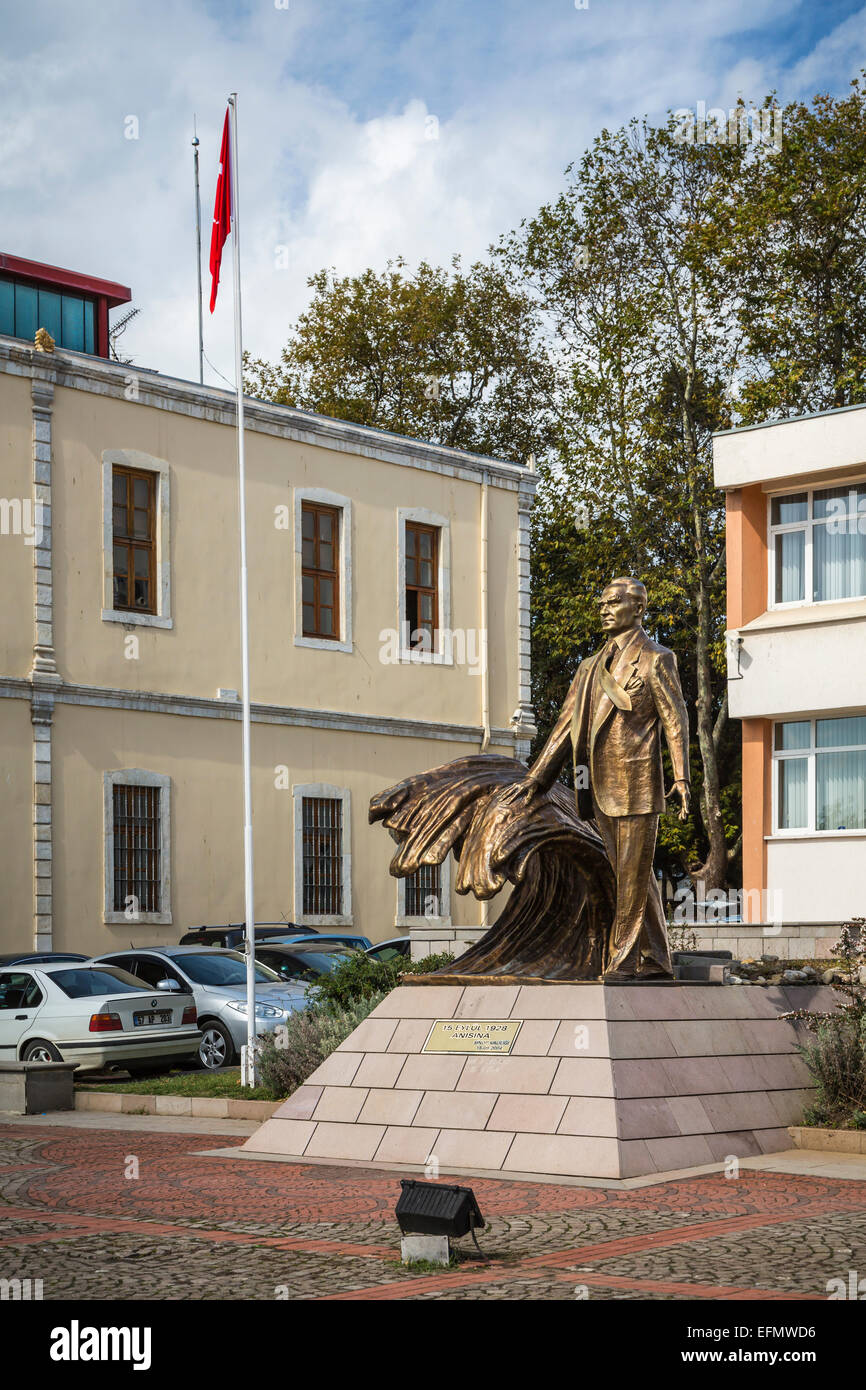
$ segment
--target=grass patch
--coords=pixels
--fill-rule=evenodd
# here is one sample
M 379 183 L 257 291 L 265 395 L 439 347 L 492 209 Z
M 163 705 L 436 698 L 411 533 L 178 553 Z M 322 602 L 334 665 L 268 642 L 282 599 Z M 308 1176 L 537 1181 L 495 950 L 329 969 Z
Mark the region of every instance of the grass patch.
M 195 1098 L 202 1097 L 273 1101 L 279 1098 L 267 1087 L 260 1085 L 254 1088 L 241 1087 L 239 1067 L 215 1072 L 200 1071 L 192 1072 L 176 1072 L 153 1078 L 130 1078 L 107 1082 L 78 1082 L 76 1089 L 93 1092 L 175 1096 Z

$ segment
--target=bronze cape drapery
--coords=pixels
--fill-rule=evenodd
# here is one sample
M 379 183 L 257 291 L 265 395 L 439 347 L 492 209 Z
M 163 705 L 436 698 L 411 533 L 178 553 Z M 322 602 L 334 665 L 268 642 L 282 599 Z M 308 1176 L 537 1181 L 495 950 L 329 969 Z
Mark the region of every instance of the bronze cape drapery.
M 452 850 L 458 862 L 455 889 L 484 900 L 495 896 L 508 880 L 514 888 L 497 922 L 444 973 L 465 976 L 508 976 L 554 980 L 597 979 L 606 968 L 607 939 L 615 908 L 615 880 L 604 846 L 594 826 L 578 817 L 573 794 L 559 782 L 527 803 L 517 792 L 526 781 L 527 768 L 517 760 L 495 754 L 480 754 L 462 758 L 409 778 L 371 799 L 369 822 L 382 821 L 399 845 L 390 865 L 395 877 L 410 877 L 423 864 L 442 863 Z

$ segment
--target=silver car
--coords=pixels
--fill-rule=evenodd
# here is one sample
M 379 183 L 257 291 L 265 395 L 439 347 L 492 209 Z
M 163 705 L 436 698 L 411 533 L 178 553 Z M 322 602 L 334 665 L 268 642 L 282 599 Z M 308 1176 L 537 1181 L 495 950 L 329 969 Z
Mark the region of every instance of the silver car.
M 247 1038 L 246 961 L 241 953 L 217 947 L 179 945 L 153 948 L 136 948 L 111 953 L 95 958 L 126 970 L 155 988 L 171 988 L 191 992 L 195 999 L 199 1026 L 202 1034 L 198 1055 L 201 1067 L 212 1069 L 232 1065 Z M 307 986 L 300 982 L 285 982 L 272 970 L 258 963 L 255 968 L 256 988 L 256 1035 L 271 1031 L 285 1022 L 291 1014 L 307 1007 Z
M 195 1003 L 189 991 L 165 994 L 118 968 L 86 962 L 60 961 L 49 963 L 22 964 L 0 969 L 0 1060 L 46 1062 L 56 1061 L 75 1062 L 83 1069 L 122 1068 L 135 1075 L 195 1062 L 200 1042 Z

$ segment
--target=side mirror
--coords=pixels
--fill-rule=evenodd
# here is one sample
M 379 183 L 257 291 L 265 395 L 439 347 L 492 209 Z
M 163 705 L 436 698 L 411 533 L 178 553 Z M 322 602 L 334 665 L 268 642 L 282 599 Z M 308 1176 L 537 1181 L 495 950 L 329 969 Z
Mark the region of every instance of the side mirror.
M 165 978 L 157 983 L 156 988 L 163 991 L 170 992 L 180 992 L 180 984 L 174 979 Z

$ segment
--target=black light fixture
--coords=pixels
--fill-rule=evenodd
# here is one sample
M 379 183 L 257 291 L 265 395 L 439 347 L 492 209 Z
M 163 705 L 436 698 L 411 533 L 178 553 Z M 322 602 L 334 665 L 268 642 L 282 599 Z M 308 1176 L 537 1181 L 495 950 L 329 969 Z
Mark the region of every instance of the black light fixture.
M 484 1228 L 485 1222 L 471 1188 L 456 1185 L 401 1179 L 402 1191 L 396 1207 L 396 1216 L 402 1234 L 426 1235 L 459 1238 L 470 1232 L 477 1248 L 476 1229 Z

